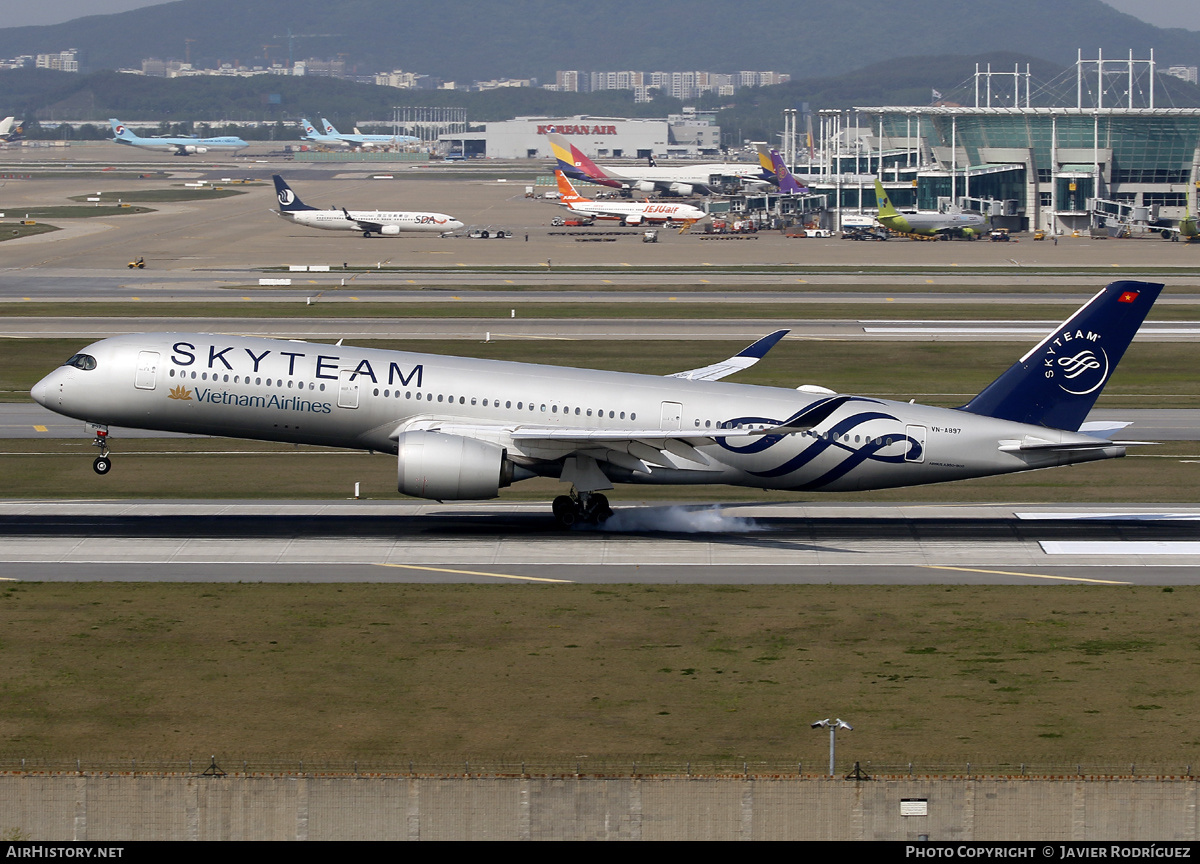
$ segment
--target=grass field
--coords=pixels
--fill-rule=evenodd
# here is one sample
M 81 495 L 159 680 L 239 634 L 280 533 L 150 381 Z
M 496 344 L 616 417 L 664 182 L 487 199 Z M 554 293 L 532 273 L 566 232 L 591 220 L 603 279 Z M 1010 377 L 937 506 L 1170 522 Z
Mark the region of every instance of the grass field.
M 856 727 L 839 738 L 839 761 L 901 766 L 914 760 L 918 770 L 963 765 L 1114 765 L 1179 773 L 1200 754 L 1194 719 L 1200 711 L 1197 588 L 724 586 L 127 585 L 11 584 L 0 591 L 6 671 L 0 721 L 5 757 L 68 760 L 192 757 L 203 765 L 212 753 L 226 764 L 298 758 L 315 768 L 324 760 L 375 759 L 399 768 L 409 759 L 532 760 L 706 760 L 774 759 L 822 766 L 827 755 L 827 735 L 808 729 L 814 719 L 840 715 Z
M 481 302 L 477 300 L 383 303 L 356 300 L 307 304 L 264 301 L 253 297 L 237 303 L 206 304 L 161 302 L 70 303 L 70 317 L 186 317 L 199 315 L 221 319 L 270 318 L 294 318 L 300 321 L 356 318 L 408 319 L 415 318 L 493 318 L 500 324 L 515 319 L 608 319 L 631 320 L 683 319 L 779 319 L 781 327 L 798 320 L 843 320 L 858 321 L 891 319 L 963 321 L 986 320 L 1031 320 L 1059 322 L 1066 319 L 1081 304 L 1029 303 L 1013 308 L 991 304 L 915 303 L 836 303 L 814 302 L 762 303 L 728 302 L 684 303 L 635 301 L 558 303 Z M 0 303 L 0 317 L 62 317 L 65 308 L 62 303 L 21 301 Z M 1148 321 L 1194 321 L 1200 318 L 1200 305 L 1165 305 L 1154 309 Z M 343 295 L 354 289 L 338 289 Z
M 70 206 L 53 206 L 22 208 L 7 211 L 24 219 L 63 219 L 104 217 L 141 214 L 155 212 L 152 208 L 135 206 L 123 206 L 115 203 L 115 198 L 113 203 L 107 203 Z
M 104 193 L 105 200 L 117 199 L 127 202 L 142 202 L 159 203 L 217 199 L 247 194 L 239 189 L 215 186 L 205 186 L 203 187 L 180 187 L 168 189 L 148 189 L 108 192 Z M 84 201 L 88 196 L 71 196 L 71 200 Z M 258 186 L 264 184 L 252 184 Z
M 31 225 L 9 222 L 0 222 L 0 242 L 60 230 L 57 226 L 41 223 Z

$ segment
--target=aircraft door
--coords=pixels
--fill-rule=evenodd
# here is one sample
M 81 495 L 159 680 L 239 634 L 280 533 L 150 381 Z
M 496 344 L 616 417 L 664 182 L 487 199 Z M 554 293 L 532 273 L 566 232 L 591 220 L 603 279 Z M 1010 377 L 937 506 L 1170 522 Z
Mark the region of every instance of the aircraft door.
M 338 392 L 338 406 L 342 408 L 355 409 L 359 406 L 359 383 L 354 377 L 354 369 L 341 369 L 339 373 Z
M 905 462 L 921 463 L 925 461 L 926 438 L 927 430 L 925 426 L 917 425 L 906 425 L 906 432 L 909 442 L 905 455 Z
M 159 352 L 151 351 L 139 351 L 135 377 L 135 388 L 146 390 L 154 390 L 156 385 L 156 376 L 160 358 Z
M 661 403 L 660 428 L 666 430 L 676 430 L 681 429 L 682 403 L 665 401 Z

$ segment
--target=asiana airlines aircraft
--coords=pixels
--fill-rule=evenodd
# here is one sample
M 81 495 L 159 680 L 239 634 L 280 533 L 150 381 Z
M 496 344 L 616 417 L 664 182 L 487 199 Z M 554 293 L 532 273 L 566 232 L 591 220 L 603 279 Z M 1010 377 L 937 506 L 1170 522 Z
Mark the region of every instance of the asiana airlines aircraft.
M 511 484 L 541 475 L 571 484 L 570 493 L 554 499 L 553 514 L 560 525 L 603 520 L 611 514 L 604 492 L 617 484 L 726 484 L 771 490 L 850 491 L 927 484 L 1060 466 L 1124 456 L 1125 445 L 1089 431 L 1084 420 L 1164 286 L 1123 280 L 1108 285 L 965 405 L 951 409 L 838 393 L 819 387 L 780 388 L 730 383 L 719 380 L 758 362 L 788 331 L 773 332 L 725 362 L 664 377 L 293 341 L 194 333 L 150 333 L 107 338 L 85 347 L 32 387 L 35 402 L 93 426 L 100 452 L 93 469 L 103 475 L 111 469 L 109 425 L 386 452 L 396 456 L 399 493 L 434 500 L 489 499 Z

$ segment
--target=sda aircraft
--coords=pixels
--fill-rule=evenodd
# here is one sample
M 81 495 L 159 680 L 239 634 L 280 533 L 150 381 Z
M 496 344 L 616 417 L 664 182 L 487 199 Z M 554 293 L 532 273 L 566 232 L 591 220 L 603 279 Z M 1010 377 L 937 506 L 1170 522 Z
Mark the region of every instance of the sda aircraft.
M 323 210 L 304 204 L 280 175 L 273 175 L 279 206 L 277 214 L 282 218 L 307 227 L 331 230 L 361 231 L 365 239 L 374 234 L 388 236 L 414 232 L 433 232 L 444 233 L 463 228 L 463 223 L 446 214 L 416 211 L 349 210 L 345 208 L 333 208 Z
M 598 220 L 617 220 L 623 225 L 639 225 L 645 223 L 683 222 L 688 226 L 707 217 L 705 212 L 691 205 L 662 202 L 619 202 L 597 201 L 581 196 L 562 171 L 555 171 L 561 203 L 574 213 Z
M 321 118 L 323 132 L 325 136 L 339 140 L 348 145 L 368 149 L 379 147 L 390 147 L 419 142 L 420 138 L 404 135 L 389 135 L 363 134 L 355 126 L 355 134 L 340 133 L 327 119 Z
M 926 484 L 1059 466 L 1124 456 L 1125 444 L 1088 432 L 1086 417 L 1163 286 L 1123 280 L 1105 287 L 964 406 L 953 409 L 844 394 L 819 387 L 782 388 L 728 383 L 719 380 L 759 361 L 788 331 L 775 332 L 721 363 L 664 377 L 242 336 L 193 333 L 151 333 L 115 336 L 84 347 L 32 387 L 33 400 L 58 413 L 92 424 L 101 453 L 92 466 L 101 475 L 111 470 L 109 425 L 379 451 L 397 456 L 397 489 L 407 495 L 438 500 L 495 498 L 502 487 L 540 475 L 571 484 L 571 492 L 554 499 L 553 514 L 562 526 L 611 514 L 604 492 L 618 483 L 734 485 L 772 490 L 853 491 Z
M 193 137 L 156 137 L 144 138 L 136 135 L 115 118 L 111 118 L 110 123 L 114 136 L 113 140 L 117 143 L 149 149 L 174 151 L 174 155 L 185 156 L 196 154 L 203 154 L 211 150 L 226 150 L 235 151 L 246 148 L 250 145 L 238 136 L 225 136 L 205 138 Z
M 657 192 L 685 196 L 696 194 L 711 194 L 730 181 L 746 185 L 763 186 L 771 183 L 771 177 L 754 163 L 710 163 L 673 167 L 657 167 L 650 158 L 650 166 L 613 168 L 598 166 L 559 133 L 549 133 L 547 137 L 557 161 L 558 169 L 571 178 L 646 194 Z
M 875 178 L 875 186 L 878 209 L 877 221 L 889 230 L 906 234 L 940 235 L 944 238 L 959 236 L 973 239 L 981 234 L 987 224 L 985 218 L 980 214 L 958 212 L 944 213 L 901 213 L 895 208 L 878 178 Z

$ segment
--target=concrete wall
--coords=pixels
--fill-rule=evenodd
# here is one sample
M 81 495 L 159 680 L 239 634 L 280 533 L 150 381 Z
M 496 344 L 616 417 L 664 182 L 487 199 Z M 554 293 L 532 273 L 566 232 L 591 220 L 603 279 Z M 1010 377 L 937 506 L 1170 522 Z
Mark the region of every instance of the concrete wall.
M 417 840 L 445 839 L 818 840 L 961 840 L 1127 840 L 1196 841 L 1198 785 L 1192 780 L 898 779 L 856 783 L 822 778 L 603 778 L 264 776 L 214 778 L 172 775 L 26 775 L 0 775 L 0 833 L 32 840 L 325 840 L 358 839 Z M 928 816 L 901 816 L 901 799 L 926 799 Z

